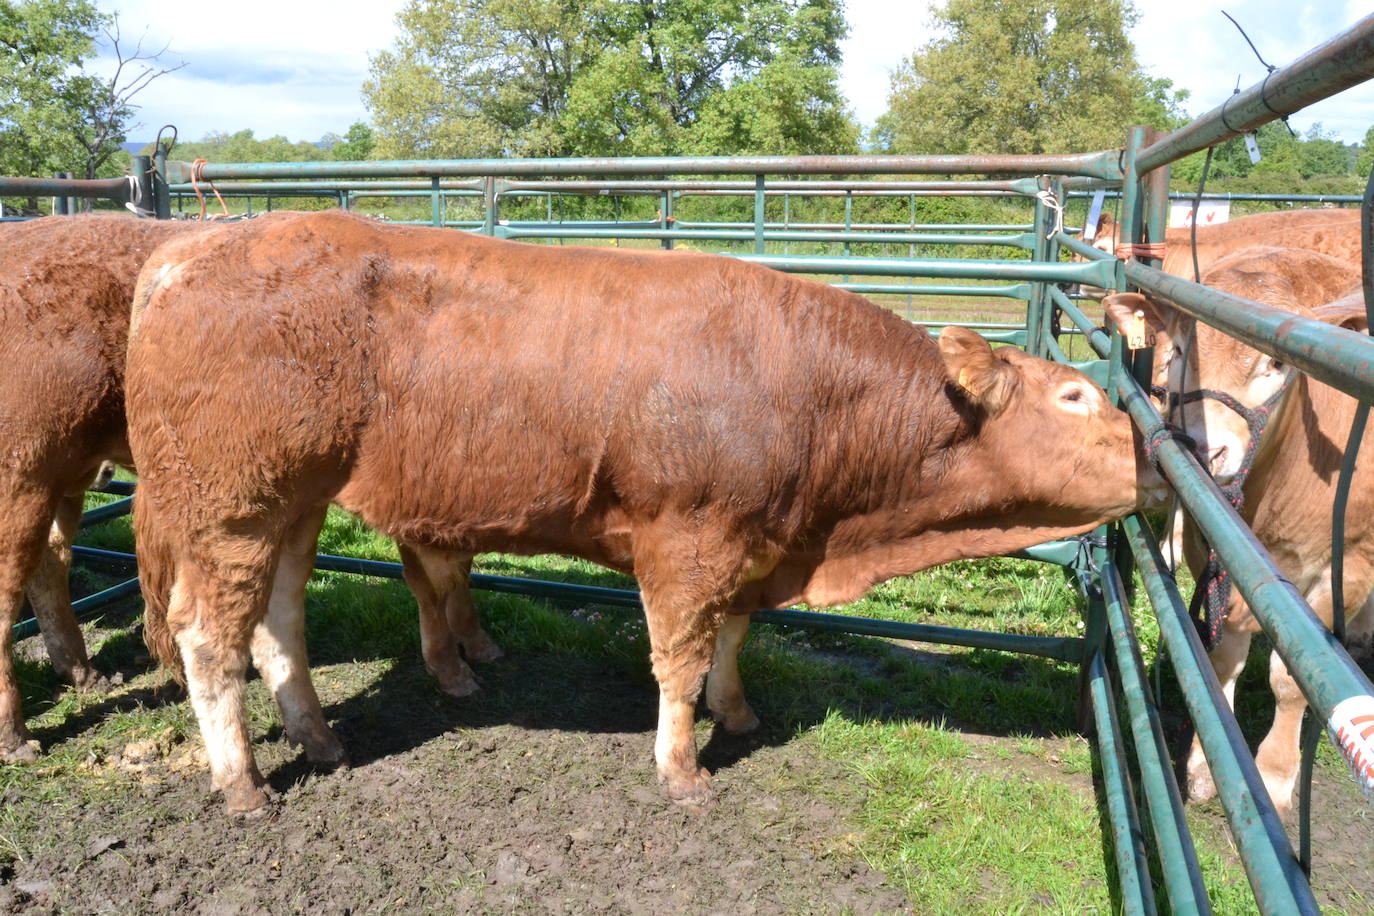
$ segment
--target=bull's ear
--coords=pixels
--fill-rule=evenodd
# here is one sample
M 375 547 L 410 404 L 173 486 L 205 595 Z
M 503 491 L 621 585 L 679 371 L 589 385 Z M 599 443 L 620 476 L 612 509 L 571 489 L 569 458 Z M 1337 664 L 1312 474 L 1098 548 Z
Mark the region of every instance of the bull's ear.
M 949 380 L 965 392 L 971 400 L 992 415 L 1001 410 L 1011 389 L 1011 375 L 1016 371 L 1005 362 L 996 358 L 986 340 L 971 330 L 955 326 L 947 326 L 940 332 L 939 344 Z
M 1115 231 L 1116 222 L 1113 216 L 1104 209 L 1100 214 L 1096 230 L 1094 234 L 1094 240 L 1100 239 L 1107 235 L 1111 235 Z
M 1139 293 L 1116 293 L 1103 298 L 1105 313 L 1112 317 L 1117 327 L 1124 331 L 1135 318 L 1137 313 L 1141 313 L 1150 331 L 1154 334 L 1161 332 L 1172 334 L 1172 325 L 1176 324 L 1178 316 L 1176 310 L 1169 306 L 1151 299 Z

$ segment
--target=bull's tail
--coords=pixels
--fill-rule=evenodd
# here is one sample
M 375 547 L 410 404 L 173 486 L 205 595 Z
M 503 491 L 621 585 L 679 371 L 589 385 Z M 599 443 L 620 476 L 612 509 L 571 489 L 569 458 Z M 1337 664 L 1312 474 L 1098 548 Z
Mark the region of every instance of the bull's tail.
M 176 570 L 172 546 L 166 536 L 167 527 L 161 524 L 149 500 L 141 493 L 136 492 L 134 504 L 133 521 L 137 546 L 139 578 L 145 602 L 144 623 L 144 639 L 156 659 L 181 683 L 185 684 L 183 661 L 168 623 L 168 611 Z

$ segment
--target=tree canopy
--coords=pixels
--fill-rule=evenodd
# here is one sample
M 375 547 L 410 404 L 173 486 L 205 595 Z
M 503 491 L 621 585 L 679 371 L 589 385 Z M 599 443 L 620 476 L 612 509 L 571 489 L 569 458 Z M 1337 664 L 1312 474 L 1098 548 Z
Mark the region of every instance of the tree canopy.
M 105 19 L 88 0 L 0 0 L 0 102 L 0 173 L 15 175 L 41 175 L 76 166 L 71 132 L 79 113 L 91 103 L 91 87 L 79 67 L 95 54 L 94 36 Z
M 908 57 L 893 74 L 888 113 L 879 121 L 879 143 L 899 153 L 1030 153 L 1097 149 L 1120 145 L 1126 129 L 1142 113 L 1168 117 L 1178 112 L 1167 81 L 1149 80 L 1139 69 L 1127 32 L 1137 17 L 1130 0 L 950 0 L 932 15 L 941 35 Z M 1146 99 L 1145 111 L 1138 111 L 1138 99 Z
M 717 154 L 850 152 L 857 150 L 857 130 L 838 89 L 839 42 L 847 29 L 838 0 L 495 0 L 411 0 L 398 16 L 400 36 L 395 47 L 376 56 L 363 92 L 377 131 L 377 154 L 386 157 L 436 157 L 672 154 L 709 151 Z

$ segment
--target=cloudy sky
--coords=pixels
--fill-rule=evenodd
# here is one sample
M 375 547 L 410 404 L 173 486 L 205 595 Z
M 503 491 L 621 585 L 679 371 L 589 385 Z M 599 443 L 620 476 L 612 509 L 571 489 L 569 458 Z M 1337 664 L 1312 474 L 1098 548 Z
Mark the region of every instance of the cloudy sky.
M 395 33 L 394 16 L 404 0 L 383 0 L 351 5 L 347 13 L 328 0 L 237 0 L 230 15 L 199 26 L 178 26 L 186 17 L 167 14 L 167 4 L 138 0 L 97 0 L 101 9 L 119 14 L 126 47 L 142 35 L 145 49 L 169 45 L 165 59 L 186 62 L 186 68 L 158 79 L 139 96 L 141 128 L 130 139 L 150 140 L 160 123 L 175 123 L 183 139 L 198 139 L 210 132 L 252 129 L 257 137 L 283 135 L 292 140 L 316 140 L 327 132 L 343 133 L 351 122 L 368 118 L 359 96 L 370 56 L 390 45 Z M 1367 0 L 1184 0 L 1155 0 L 1137 5 L 1143 12 L 1132 34 L 1142 63 L 1153 75 L 1169 77 L 1192 93 L 1187 109 L 1196 116 L 1220 104 L 1239 81 L 1243 89 L 1262 79 L 1264 70 L 1220 9 L 1238 18 L 1269 63 L 1282 66 L 1369 13 Z M 847 0 L 847 13 L 853 31 L 845 44 L 841 85 L 859 119 L 869 125 L 885 108 L 889 72 L 930 37 L 930 0 Z M 1317 120 L 1349 142 L 1361 140 L 1374 119 L 1374 82 L 1309 108 L 1291 121 L 1301 131 Z

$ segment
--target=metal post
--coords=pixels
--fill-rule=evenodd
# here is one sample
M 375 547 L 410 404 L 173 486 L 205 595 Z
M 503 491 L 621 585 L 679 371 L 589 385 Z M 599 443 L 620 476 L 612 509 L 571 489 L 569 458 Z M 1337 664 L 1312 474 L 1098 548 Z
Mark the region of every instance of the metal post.
M 765 177 L 762 173 L 755 175 L 754 212 L 754 254 L 765 254 L 764 232 L 765 210 Z
M 671 227 L 670 212 L 671 192 L 664 190 L 659 197 L 659 225 L 666 233 Z M 671 250 L 673 246 L 673 240 L 669 238 L 663 238 L 660 242 L 661 248 L 665 250 Z
M 167 148 L 160 142 L 156 144 L 154 156 L 154 170 L 152 174 L 154 213 L 156 219 L 166 220 L 171 218 L 170 197 L 168 182 L 166 178 L 167 164 Z
M 1042 338 L 1043 322 L 1042 313 L 1046 297 L 1044 284 L 1035 282 L 1030 296 L 1027 301 L 1027 312 L 1026 321 L 1027 339 L 1026 350 L 1033 355 L 1044 356 L 1044 349 Z M 1048 230 L 1049 210 L 1043 200 L 1037 197 L 1034 208 L 1033 231 L 1035 236 L 1032 257 L 1033 261 L 1041 262 L 1045 261 L 1045 236 Z
M 441 199 L 440 180 L 438 176 L 431 178 L 431 224 L 434 226 L 442 226 Z
M 483 234 L 493 237 L 496 233 L 498 198 L 496 192 L 495 178 L 491 176 L 483 177 L 483 193 L 484 213 Z M 438 179 L 436 178 L 434 187 L 438 187 Z
M 155 214 L 156 207 L 152 177 L 152 159 L 148 156 L 134 156 L 132 162 L 133 175 L 137 191 L 136 202 L 140 215 L 151 212 Z
M 52 209 L 54 215 L 70 215 L 70 199 L 64 196 L 56 196 L 53 198 Z M 65 179 L 69 177 L 68 173 L 60 171 L 55 173 L 54 177 L 60 180 Z

